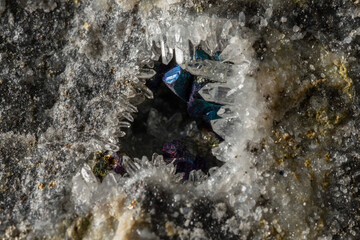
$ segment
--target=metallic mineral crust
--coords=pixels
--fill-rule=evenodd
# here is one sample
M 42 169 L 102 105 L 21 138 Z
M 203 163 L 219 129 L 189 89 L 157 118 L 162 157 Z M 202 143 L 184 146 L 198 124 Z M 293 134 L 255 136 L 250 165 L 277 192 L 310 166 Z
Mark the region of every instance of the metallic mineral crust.
M 260 240 L 264 239 L 309 240 L 360 240 L 360 69 L 360 0 L 0 0 L 0 239 L 57 239 L 140 240 L 153 239 L 206 240 Z

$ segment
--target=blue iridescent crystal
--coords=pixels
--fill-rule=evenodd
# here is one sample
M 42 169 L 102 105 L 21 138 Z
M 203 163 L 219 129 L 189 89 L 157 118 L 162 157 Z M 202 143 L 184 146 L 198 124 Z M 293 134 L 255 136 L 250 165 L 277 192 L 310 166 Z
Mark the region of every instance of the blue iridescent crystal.
M 195 60 L 210 60 L 210 56 L 203 50 L 200 49 L 196 51 L 195 56 Z
M 173 68 L 164 74 L 163 80 L 166 85 L 178 96 L 184 101 L 187 101 L 189 97 L 191 92 L 191 88 L 194 77 L 189 73 L 181 68 L 181 67 L 177 65 L 177 66 Z
M 221 51 L 220 53 L 219 51 L 215 53 L 213 57 L 214 57 L 214 60 L 219 61 L 221 61 L 220 57 Z
M 164 74 L 163 78 L 163 82 L 178 96 L 184 101 L 187 102 L 188 108 L 188 112 L 190 116 L 195 118 L 202 119 L 207 122 L 209 122 L 212 120 L 220 118 L 217 114 L 217 112 L 221 107 L 222 105 L 206 101 L 202 97 L 199 93 L 200 89 L 210 82 L 208 79 L 204 79 L 200 77 L 196 77 L 191 74 L 183 69 L 178 65 Z M 205 51 L 198 49 L 195 54 L 195 60 L 219 60 L 219 53 L 216 53 L 212 59 Z
M 163 78 L 164 82 L 167 84 L 173 84 L 176 80 L 177 82 L 177 80 L 181 74 L 181 70 L 182 70 L 180 66 L 176 66 L 176 67 L 172 69 L 166 73 L 165 74 Z
M 196 118 L 200 118 L 206 121 L 206 122 L 210 122 L 212 120 L 221 118 L 217 115 L 218 110 L 220 109 L 222 105 L 221 105 L 214 103 L 209 102 L 203 99 L 199 93 L 199 91 L 202 87 L 206 85 L 206 82 L 200 83 L 199 84 L 196 80 L 193 85 L 192 90 L 188 103 L 188 109 L 187 107 L 188 112 L 192 117 Z

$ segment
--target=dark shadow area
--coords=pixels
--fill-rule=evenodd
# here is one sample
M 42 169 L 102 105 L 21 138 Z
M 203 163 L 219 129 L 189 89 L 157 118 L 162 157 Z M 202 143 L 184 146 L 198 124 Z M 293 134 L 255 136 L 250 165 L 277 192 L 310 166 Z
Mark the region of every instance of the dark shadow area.
M 194 158 L 199 157 L 206 163 L 204 169 L 205 173 L 209 168 L 222 165 L 211 153 L 212 148 L 218 144 L 221 140 L 212 130 L 208 123 L 202 120 L 191 118 L 187 111 L 187 103 L 183 101 L 162 82 L 163 75 L 173 67 L 177 65 L 174 61 L 166 65 L 159 63 L 155 63 L 156 76 L 148 80 L 147 85 L 154 93 L 154 99 L 145 101 L 138 106 L 138 113 L 134 114 L 134 121 L 130 129 L 126 130 L 126 136 L 120 139 L 120 152 L 125 154 L 133 158 L 135 157 L 140 158 L 145 155 L 150 159 L 153 153 L 163 154 L 162 149 L 165 144 L 177 140 L 181 141 Z

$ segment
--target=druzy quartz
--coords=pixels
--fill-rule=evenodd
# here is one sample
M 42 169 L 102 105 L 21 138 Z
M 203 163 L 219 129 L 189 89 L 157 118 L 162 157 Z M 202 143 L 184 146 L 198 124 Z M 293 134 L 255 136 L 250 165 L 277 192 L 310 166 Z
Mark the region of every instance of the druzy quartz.
M 0 239 L 164 239 L 263 239 L 360 240 L 359 159 L 360 120 L 359 87 L 359 1 L 323 0 L 183 0 L 74 0 L 0 1 L 0 230 Z M 162 83 L 162 90 L 151 92 L 147 79 L 154 77 Z M 181 104 L 173 105 L 177 96 Z
M 202 77 L 192 75 L 178 65 L 164 74 L 163 78 L 163 82 L 178 96 L 187 103 L 188 112 L 190 116 L 198 119 L 202 119 L 207 122 L 220 118 L 217 114 L 222 105 L 213 102 L 207 101 L 199 94 L 200 89 L 204 87 L 207 83 L 211 82 L 210 80 Z M 211 59 L 209 55 L 205 51 L 198 49 L 195 53 L 195 60 L 202 60 Z M 213 58 L 214 60 L 219 61 L 219 53 L 216 53 Z

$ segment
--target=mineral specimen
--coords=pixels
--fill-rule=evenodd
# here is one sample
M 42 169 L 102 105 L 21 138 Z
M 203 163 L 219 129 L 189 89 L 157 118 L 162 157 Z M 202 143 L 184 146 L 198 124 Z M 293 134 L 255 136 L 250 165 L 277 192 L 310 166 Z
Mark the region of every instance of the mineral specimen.
M 0 239 L 295 239 L 333 240 L 340 239 L 360 240 L 359 88 L 360 67 L 360 6 L 357 0 L 137 0 L 24 0 L 18 1 L 0 0 Z
M 190 172 L 194 170 L 205 170 L 206 168 L 206 164 L 205 160 L 198 156 L 194 157 L 190 153 L 187 149 L 184 143 L 180 141 L 175 141 L 168 143 L 163 146 L 162 150 L 164 157 L 165 162 L 169 163 L 173 163 L 176 167 L 176 173 L 184 173 L 184 179 L 188 179 L 189 177 Z
M 163 79 L 164 83 L 178 96 L 183 100 L 187 102 L 187 106 L 188 112 L 192 118 L 200 118 L 208 122 L 215 119 L 218 119 L 217 113 L 221 106 L 220 104 L 212 103 L 204 100 L 202 96 L 199 94 L 199 90 L 203 88 L 206 84 L 210 82 L 209 80 L 202 77 L 195 77 L 181 68 L 178 64 L 177 66 L 173 68 L 164 74 Z M 197 50 L 195 53 L 195 60 L 201 60 L 210 59 L 210 56 L 206 54 L 203 50 Z M 219 60 L 217 53 L 214 57 Z

